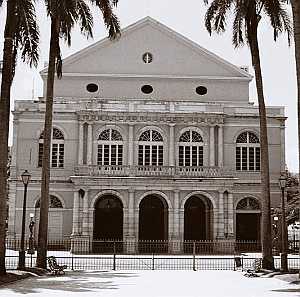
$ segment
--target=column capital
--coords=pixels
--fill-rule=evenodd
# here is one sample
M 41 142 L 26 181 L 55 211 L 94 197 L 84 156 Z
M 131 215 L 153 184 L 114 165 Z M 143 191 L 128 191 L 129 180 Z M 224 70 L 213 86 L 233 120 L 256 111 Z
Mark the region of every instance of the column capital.
M 135 193 L 135 189 L 134 188 L 130 188 L 129 187 L 128 192 L 132 194 L 133 193 Z

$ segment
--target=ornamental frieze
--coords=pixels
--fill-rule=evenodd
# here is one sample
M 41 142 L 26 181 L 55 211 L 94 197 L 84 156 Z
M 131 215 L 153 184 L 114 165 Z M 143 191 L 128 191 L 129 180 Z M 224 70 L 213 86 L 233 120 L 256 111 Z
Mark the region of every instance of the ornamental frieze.
M 183 123 L 204 124 L 209 125 L 224 124 L 224 115 L 218 115 L 202 114 L 198 116 L 189 114 L 171 115 L 162 114 L 156 113 L 152 115 L 150 114 L 140 114 L 120 113 L 108 114 L 79 112 L 78 115 L 80 121 L 95 122 L 113 122 L 124 123 L 133 122 L 163 123 L 171 123 L 178 124 Z

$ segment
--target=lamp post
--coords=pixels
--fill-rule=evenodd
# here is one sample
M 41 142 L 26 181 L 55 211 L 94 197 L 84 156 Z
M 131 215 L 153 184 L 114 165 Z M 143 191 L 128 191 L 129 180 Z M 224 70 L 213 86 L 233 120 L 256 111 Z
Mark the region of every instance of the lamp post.
M 24 187 L 23 209 L 22 216 L 22 222 L 21 237 L 21 241 L 19 253 L 19 258 L 18 269 L 24 269 L 25 267 L 25 252 L 24 245 L 25 229 L 26 209 L 27 189 L 31 176 L 27 170 L 26 170 L 22 173 L 21 177 Z
M 279 186 L 281 190 L 281 207 L 282 213 L 281 228 L 281 242 L 282 246 L 281 257 L 281 269 L 283 272 L 287 272 L 288 270 L 287 250 L 288 237 L 286 219 L 285 199 L 285 193 L 284 193 L 286 185 L 286 177 L 282 174 L 279 179 Z

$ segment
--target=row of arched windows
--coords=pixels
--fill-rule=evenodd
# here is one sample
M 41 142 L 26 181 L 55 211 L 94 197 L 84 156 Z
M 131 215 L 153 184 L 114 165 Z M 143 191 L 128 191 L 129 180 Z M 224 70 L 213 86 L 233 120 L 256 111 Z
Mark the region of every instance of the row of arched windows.
M 260 145 L 259 138 L 252 132 L 247 131 L 242 133 L 237 137 L 236 144 L 236 171 L 260 171 Z M 119 131 L 110 128 L 101 132 L 98 138 L 97 157 L 97 165 L 101 166 L 106 165 L 124 165 L 123 156 L 124 141 L 122 136 Z M 159 166 L 163 165 L 164 155 L 164 140 L 160 132 L 150 129 L 141 134 L 138 140 L 138 165 L 143 166 Z M 178 146 L 178 154 L 179 166 L 203 166 L 204 152 L 203 148 L 204 144 L 202 136 L 196 131 L 189 129 L 180 136 Z M 51 162 L 51 167 L 56 168 L 64 168 L 64 137 L 61 131 L 54 127 L 52 135 Z M 42 167 L 43 143 L 44 136 L 42 132 L 39 141 L 39 151 L 38 166 Z

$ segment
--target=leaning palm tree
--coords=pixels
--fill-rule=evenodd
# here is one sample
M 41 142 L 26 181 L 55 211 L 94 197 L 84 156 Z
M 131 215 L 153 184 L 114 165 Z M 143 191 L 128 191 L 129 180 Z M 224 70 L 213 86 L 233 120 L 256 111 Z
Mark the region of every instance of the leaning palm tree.
M 258 40 L 258 27 L 261 20 L 264 16 L 269 19 L 274 33 L 274 39 L 276 42 L 279 33 L 287 32 L 289 42 L 292 30 L 289 16 L 285 8 L 282 0 L 212 0 L 205 16 L 205 24 L 207 29 L 210 34 L 214 31 L 221 33 L 225 31 L 227 23 L 226 22 L 228 14 L 233 13 L 234 17 L 232 29 L 232 42 L 235 48 L 239 47 L 247 43 L 250 49 L 255 76 L 259 109 L 260 123 L 261 157 L 261 187 L 262 209 L 262 266 L 266 269 L 274 269 L 274 260 L 272 254 L 271 225 L 270 188 L 269 161 L 267 127 L 267 121 L 260 59 L 260 50 Z M 204 0 L 207 4 L 209 0 Z
M 20 52 L 22 59 L 32 65 L 37 66 L 38 56 L 39 31 L 37 25 L 34 4 L 34 0 L 7 0 L 7 13 L 4 37 L 3 62 L 0 105 L 0 165 L 0 275 L 6 274 L 5 263 L 5 250 L 6 222 L 7 186 L 7 170 L 8 148 L 9 120 L 10 116 L 10 93 L 16 65 L 17 55 Z M 0 7 L 3 3 L 3 0 L 0 0 Z
M 50 45 L 48 69 L 46 95 L 46 105 L 44 129 L 43 160 L 42 158 L 42 172 L 40 214 L 38 237 L 37 259 L 36 266 L 42 268 L 46 268 L 48 229 L 49 188 L 50 178 L 50 155 L 53 108 L 53 96 L 55 77 L 55 71 L 58 78 L 62 78 L 62 63 L 60 45 L 60 38 L 63 38 L 70 47 L 71 43 L 71 33 L 76 23 L 79 23 L 81 32 L 88 37 L 92 37 L 92 33 L 93 19 L 89 8 L 85 0 L 45 0 L 47 12 L 51 20 L 51 30 Z M 120 27 L 119 22 L 116 16 L 113 12 L 113 6 L 117 5 L 118 0 L 88 0 L 93 4 L 99 7 L 102 13 L 105 24 L 109 32 L 109 36 L 112 40 L 120 34 Z

